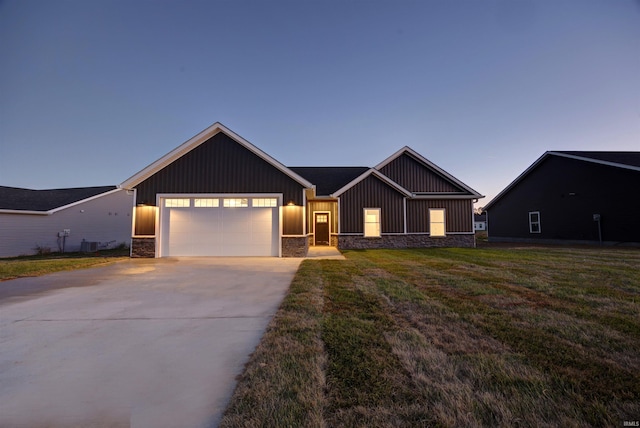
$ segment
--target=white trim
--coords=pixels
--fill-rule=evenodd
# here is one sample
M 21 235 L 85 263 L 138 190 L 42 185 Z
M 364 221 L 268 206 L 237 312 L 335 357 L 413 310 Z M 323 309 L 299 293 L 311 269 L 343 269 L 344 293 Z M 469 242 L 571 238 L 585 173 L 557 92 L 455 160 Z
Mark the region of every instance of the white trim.
M 381 225 L 382 221 L 381 207 L 365 207 L 361 210 L 363 210 L 363 231 L 361 235 L 366 238 L 378 238 L 382 236 L 382 229 Z M 367 216 L 367 210 L 373 211 L 377 211 L 377 223 L 378 235 L 366 235 L 366 225 L 368 224 L 366 220 Z M 369 224 L 374 224 L 376 223 L 369 222 Z
M 306 212 L 307 204 L 306 193 L 305 189 L 302 189 L 302 193 L 303 221 L 303 234 L 306 235 L 307 233 L 306 227 L 307 225 L 307 221 Z M 315 190 L 314 188 L 314 192 L 315 194 Z
M 455 200 L 472 199 L 476 199 L 477 197 L 473 195 L 462 194 L 432 193 L 413 193 L 413 199 L 420 200 Z
M 406 234 L 407 234 L 408 227 L 407 226 L 407 200 L 406 196 L 403 200 L 403 233 Z
M 130 189 L 136 186 L 154 174 L 221 132 L 225 134 L 241 145 L 279 170 L 300 184 L 306 187 L 312 187 L 312 184 L 246 140 L 220 123 L 216 122 L 159 159 L 149 165 L 120 184 L 118 188 Z
M 405 146 L 375 166 L 375 170 L 379 170 L 403 154 L 407 153 L 425 166 L 431 169 L 456 185 L 462 188 L 471 194 L 475 198 L 483 198 L 485 197 L 464 183 L 430 161 L 408 146 Z
M 0 214 L 13 214 L 34 215 L 40 215 L 45 216 L 50 215 L 53 213 L 49 211 L 39 211 L 23 210 L 1 209 L 0 210 Z
M 365 179 L 371 175 L 373 175 L 378 178 L 385 183 L 407 197 L 411 197 L 412 193 L 377 170 L 372 168 L 369 169 L 344 186 L 340 189 L 333 193 L 330 197 L 336 198 Z
M 276 208 L 283 205 L 283 193 L 159 193 L 156 195 L 157 199 L 156 204 L 158 207 L 159 199 L 183 199 L 206 198 L 216 198 L 220 199 L 229 198 L 274 198 L 278 199 L 278 205 L 275 207 L 265 207 L 268 208 Z M 220 207 L 222 207 L 221 203 Z
M 337 214 L 338 220 L 337 218 L 338 229 L 337 234 L 340 235 L 341 233 L 341 224 L 342 222 L 340 220 L 340 207 L 341 203 L 339 197 L 337 200 Z
M 278 208 L 278 257 L 282 257 L 282 239 L 284 235 L 283 232 L 283 221 L 284 215 L 283 211 L 284 207 L 283 208 L 282 203 Z
M 529 233 L 532 234 L 540 234 L 541 232 L 541 218 L 540 211 L 529 211 L 528 213 Z M 537 222 L 532 222 L 531 217 L 532 214 L 537 214 L 538 220 Z M 537 224 L 538 228 L 538 230 L 533 232 L 532 227 L 533 224 Z
M 562 157 L 594 163 L 626 169 L 640 171 L 640 167 L 631 165 L 614 162 L 596 159 L 589 157 L 570 154 L 554 151 L 549 151 L 548 154 Z M 602 152 L 605 153 L 616 153 L 614 152 Z
M 446 236 L 443 237 L 445 237 L 451 235 L 473 235 L 476 233 L 474 232 L 446 232 Z M 426 232 L 410 232 L 406 234 L 409 235 L 430 235 L 430 233 Z M 444 236 L 437 236 L 437 238 L 441 238 Z

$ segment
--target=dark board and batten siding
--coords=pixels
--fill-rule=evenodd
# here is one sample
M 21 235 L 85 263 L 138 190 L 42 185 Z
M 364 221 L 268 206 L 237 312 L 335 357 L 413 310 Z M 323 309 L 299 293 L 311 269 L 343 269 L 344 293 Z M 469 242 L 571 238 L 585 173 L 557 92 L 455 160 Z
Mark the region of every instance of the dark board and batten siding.
M 405 153 L 381 168 L 381 172 L 406 189 L 412 192 L 462 192 L 462 190 L 429 169 L 407 154 Z
M 303 206 L 303 186 L 225 134 L 220 132 L 199 146 L 184 155 L 136 186 L 137 192 L 137 204 L 156 205 L 156 194 L 162 193 L 283 193 L 283 204 L 293 201 L 296 205 Z
M 338 215 L 337 202 L 333 201 L 309 201 L 309 208 L 307 212 L 307 231 L 313 234 L 314 220 L 314 213 L 321 211 L 330 213 L 331 221 L 331 233 L 338 233 Z
M 289 206 L 285 205 L 282 209 L 283 221 L 283 235 L 299 235 L 303 234 L 304 228 L 304 208 L 301 206 Z
M 444 208 L 446 211 L 446 233 L 473 233 L 473 202 L 471 199 L 457 200 L 430 200 L 419 200 L 407 200 L 407 233 L 429 233 L 429 209 L 436 208 Z
M 373 176 L 369 176 L 340 196 L 340 233 L 363 233 L 363 208 L 381 208 L 381 233 L 404 233 L 404 196 L 379 179 Z

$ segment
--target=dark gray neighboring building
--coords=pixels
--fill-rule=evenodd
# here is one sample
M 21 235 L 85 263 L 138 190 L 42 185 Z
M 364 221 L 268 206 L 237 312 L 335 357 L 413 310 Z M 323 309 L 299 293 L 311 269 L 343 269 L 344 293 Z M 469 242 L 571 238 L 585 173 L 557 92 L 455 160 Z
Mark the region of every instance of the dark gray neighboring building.
M 511 242 L 574 243 L 594 244 L 602 242 L 609 245 L 624 244 L 640 244 L 640 152 L 549 151 L 545 153 L 490 202 L 484 208 L 488 215 L 488 236 L 490 242 Z

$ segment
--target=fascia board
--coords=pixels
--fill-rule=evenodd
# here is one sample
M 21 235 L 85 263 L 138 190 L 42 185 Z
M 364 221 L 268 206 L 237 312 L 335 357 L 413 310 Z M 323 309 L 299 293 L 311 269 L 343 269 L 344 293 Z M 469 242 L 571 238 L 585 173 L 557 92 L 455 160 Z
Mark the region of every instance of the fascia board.
M 406 150 L 411 150 L 408 146 L 404 146 L 404 147 L 397 151 L 374 167 L 375 169 L 379 170 L 403 154 Z
M 534 169 L 545 159 L 552 153 L 547 151 L 532 164 L 524 171 L 518 176 L 487 204 L 484 208 L 485 212 L 487 210 L 514 187 L 530 173 Z
M 434 193 L 432 194 L 414 194 L 412 198 L 417 200 L 424 199 L 434 200 L 445 199 L 455 199 L 459 200 L 470 199 L 480 199 L 486 197 L 482 195 L 478 196 L 465 194 L 440 194 Z
M 598 164 L 632 170 L 640 171 L 640 167 L 624 164 L 613 162 L 596 159 L 569 154 L 558 152 L 552 151 L 548 154 L 568 158 Z
M 438 166 L 408 146 L 405 146 L 386 159 L 375 167 L 378 171 L 382 168 L 403 154 L 407 153 L 426 166 L 442 176 L 468 192 L 475 198 L 480 198 L 484 197 L 478 192 Z
M 22 210 L 0 209 L 0 214 L 7 214 L 28 215 L 44 215 L 42 216 L 50 215 L 50 211 L 42 211 Z
M 312 184 L 243 138 L 220 123 L 216 122 L 187 141 L 123 182 L 118 187 L 126 189 L 131 189 L 154 174 L 219 133 L 222 132 L 261 158 L 305 187 L 312 187 Z
M 371 175 L 375 176 L 390 186 L 394 188 L 399 192 L 408 197 L 412 197 L 411 192 L 401 186 L 374 168 L 371 168 L 353 180 L 331 195 L 329 196 L 336 198 L 363 180 Z

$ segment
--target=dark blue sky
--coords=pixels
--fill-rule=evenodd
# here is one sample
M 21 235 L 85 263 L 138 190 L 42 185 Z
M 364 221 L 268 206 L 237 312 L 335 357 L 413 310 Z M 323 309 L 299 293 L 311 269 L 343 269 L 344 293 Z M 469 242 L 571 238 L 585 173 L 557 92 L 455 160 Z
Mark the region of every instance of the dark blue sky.
M 488 197 L 479 204 L 483 205 L 547 150 L 640 150 L 640 4 L 634 0 L 571 0 L 280 1 L 0 0 L 0 185 L 34 188 L 49 188 L 117 184 L 218 120 L 288 166 L 344 165 L 373 166 L 406 144 Z

